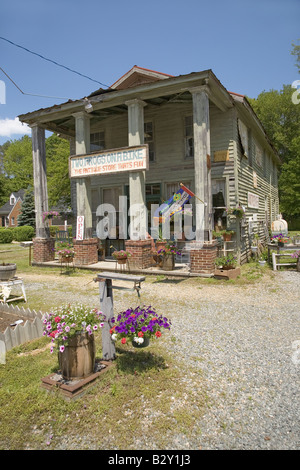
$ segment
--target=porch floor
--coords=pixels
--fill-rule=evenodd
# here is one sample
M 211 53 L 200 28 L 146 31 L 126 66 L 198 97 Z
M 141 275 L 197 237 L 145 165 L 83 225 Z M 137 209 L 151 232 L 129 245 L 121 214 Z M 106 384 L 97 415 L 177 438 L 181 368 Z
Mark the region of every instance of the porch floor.
M 74 265 L 74 268 L 82 269 L 100 272 L 103 271 L 117 272 L 137 274 L 152 275 L 165 275 L 177 277 L 213 277 L 213 274 L 197 273 L 190 273 L 189 269 L 189 265 L 186 263 L 175 263 L 175 267 L 174 270 L 166 271 L 155 266 L 150 267 L 145 269 L 131 269 L 130 264 L 129 265 L 129 269 L 119 268 L 123 265 L 117 265 L 116 260 L 107 260 L 103 261 L 99 261 L 95 263 L 88 265 Z M 51 267 L 55 268 L 59 267 L 63 269 L 73 269 L 73 264 L 68 265 L 59 263 L 59 260 L 53 260 L 55 261 L 43 262 L 38 263 L 33 261 L 32 264 L 34 266 L 47 267 Z

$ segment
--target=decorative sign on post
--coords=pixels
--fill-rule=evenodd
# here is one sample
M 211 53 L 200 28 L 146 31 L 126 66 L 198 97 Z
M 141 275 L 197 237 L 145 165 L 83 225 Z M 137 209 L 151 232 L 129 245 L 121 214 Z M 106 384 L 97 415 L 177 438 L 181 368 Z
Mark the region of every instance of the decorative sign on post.
M 100 175 L 130 171 L 148 170 L 149 164 L 148 144 L 135 147 L 130 147 L 108 150 L 86 155 L 81 155 L 71 156 L 69 162 L 69 173 L 71 178 L 80 178 L 85 176 Z
M 78 216 L 77 218 L 76 235 L 76 239 L 79 240 L 83 240 L 84 238 L 84 216 Z

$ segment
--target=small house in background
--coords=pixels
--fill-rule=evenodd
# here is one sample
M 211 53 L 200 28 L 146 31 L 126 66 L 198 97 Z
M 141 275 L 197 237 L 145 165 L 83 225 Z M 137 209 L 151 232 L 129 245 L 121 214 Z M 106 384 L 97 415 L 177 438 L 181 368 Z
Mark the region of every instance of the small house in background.
M 224 245 L 225 252 L 235 252 L 241 264 L 251 257 L 251 242 L 255 236 L 266 241 L 272 222 L 278 218 L 279 206 L 277 174 L 280 160 L 262 125 L 245 96 L 227 90 L 210 70 L 175 76 L 134 66 L 106 90 L 100 89 L 85 97 L 19 116 L 20 121 L 28 124 L 32 129 L 34 165 L 36 169 L 35 193 L 37 238 L 35 243 L 50 244 L 46 259 L 51 250 L 51 240 L 41 240 L 46 237 L 41 215 L 47 208 L 47 187 L 45 169 L 45 129 L 59 134 L 70 141 L 70 168 L 72 207 L 76 218 L 84 223 L 83 239 L 77 239 L 75 248 L 81 246 L 89 253 L 93 253 L 105 204 L 112 213 L 109 239 L 103 240 L 109 248 L 112 243 L 118 250 L 124 248 L 132 252 L 131 266 L 146 268 L 150 264 L 151 242 L 147 236 L 151 228 L 151 208 L 167 200 L 178 191 L 180 183 L 193 192 L 192 210 L 194 240 L 190 243 L 190 273 L 212 273 L 218 244 L 213 238 L 214 232 L 233 231 L 233 238 Z M 128 210 L 137 206 L 145 208 L 138 214 Z M 75 257 L 80 264 L 79 250 Z M 41 256 L 37 247 L 35 256 Z M 90 255 L 88 263 L 95 262 Z
M 14 227 L 18 226 L 18 217 L 21 212 L 21 208 L 23 200 L 24 200 L 25 190 L 22 189 L 18 191 L 11 193 L 9 200 L 0 208 L 0 227 Z

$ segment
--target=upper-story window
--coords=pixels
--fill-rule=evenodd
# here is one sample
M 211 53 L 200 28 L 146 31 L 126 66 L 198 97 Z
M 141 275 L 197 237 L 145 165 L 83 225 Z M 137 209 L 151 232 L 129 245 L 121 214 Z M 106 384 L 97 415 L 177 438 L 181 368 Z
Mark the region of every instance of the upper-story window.
M 16 201 L 15 197 L 12 195 L 11 194 L 10 201 L 10 205 L 14 205 Z
M 155 160 L 154 143 L 154 138 L 153 123 L 150 121 L 144 123 L 144 140 L 145 144 L 148 144 L 149 152 L 149 161 L 152 162 Z
M 185 157 L 188 158 L 193 158 L 194 156 L 194 145 L 193 124 L 193 117 L 191 116 L 186 116 L 185 119 Z
M 105 149 L 105 138 L 104 131 L 99 131 L 101 132 L 92 133 L 90 136 L 90 150 L 93 151 L 101 150 Z

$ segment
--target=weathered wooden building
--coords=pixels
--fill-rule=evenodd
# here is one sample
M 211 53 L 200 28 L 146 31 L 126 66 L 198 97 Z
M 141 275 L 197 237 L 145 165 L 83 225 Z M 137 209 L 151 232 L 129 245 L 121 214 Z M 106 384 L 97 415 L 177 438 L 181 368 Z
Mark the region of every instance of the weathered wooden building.
M 140 267 L 147 267 L 150 256 L 150 246 L 147 237 L 151 223 L 147 219 L 147 211 L 140 213 L 137 227 L 134 213 L 127 217 L 135 231 L 120 235 L 121 221 L 124 221 L 124 207 L 120 207 L 120 196 L 125 195 L 129 206 L 140 204 L 150 209 L 151 204 L 160 204 L 177 191 L 181 182 L 194 192 L 197 198 L 193 198 L 193 222 L 196 235 L 191 245 L 191 272 L 211 272 L 216 251 L 212 231 L 228 228 L 234 231 L 233 243 L 227 248 L 235 251 L 242 263 L 249 257 L 251 240 L 256 232 L 263 239 L 268 228 L 279 212 L 277 172 L 280 161 L 258 118 L 244 96 L 227 91 L 211 70 L 203 71 L 180 76 L 172 76 L 135 66 L 106 90 L 100 89 L 86 97 L 19 116 L 19 119 L 32 127 L 37 233 L 35 255 L 36 259 L 51 257 L 50 241 L 42 221 L 42 212 L 48 209 L 45 155 L 45 130 L 56 132 L 70 141 L 70 167 L 74 214 L 84 217 L 85 230 L 83 240 L 76 240 L 77 259 L 85 263 L 94 261 L 97 238 L 97 225 L 103 214 L 98 209 L 101 204 L 111 204 L 116 210 L 116 227 L 110 227 L 110 238 L 116 240 L 120 239 L 119 246 L 131 249 Z M 146 143 L 147 162 L 139 168 L 127 153 L 133 148 L 137 150 Z M 242 220 L 226 213 L 226 208 L 232 208 L 242 205 L 246 213 Z M 204 242 L 200 248 L 198 243 L 200 231 L 204 236 Z

